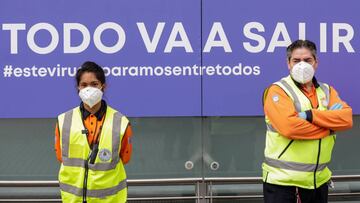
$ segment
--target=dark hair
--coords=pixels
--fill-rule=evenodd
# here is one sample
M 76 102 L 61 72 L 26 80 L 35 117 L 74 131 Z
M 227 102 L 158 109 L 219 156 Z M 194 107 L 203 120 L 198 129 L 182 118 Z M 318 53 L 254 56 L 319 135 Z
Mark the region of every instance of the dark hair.
M 80 69 L 77 70 L 76 77 L 77 86 L 79 86 L 80 81 L 81 77 L 85 72 L 89 72 L 94 73 L 97 79 L 103 84 L 105 84 L 106 80 L 105 79 L 105 75 L 104 71 L 99 65 L 94 62 L 88 61 L 87 61 L 82 64 Z
M 316 61 L 317 57 L 315 56 L 317 55 L 317 51 L 315 43 L 311 41 L 307 40 L 297 40 L 295 41 L 287 47 L 287 57 L 288 61 L 290 61 L 291 55 L 294 50 L 300 48 L 306 48 L 311 51 L 312 54 Z

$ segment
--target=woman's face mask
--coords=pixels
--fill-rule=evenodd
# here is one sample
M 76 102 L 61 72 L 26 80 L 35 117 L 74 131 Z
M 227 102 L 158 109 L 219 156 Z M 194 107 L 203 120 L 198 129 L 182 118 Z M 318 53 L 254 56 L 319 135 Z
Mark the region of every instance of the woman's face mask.
M 302 61 L 294 65 L 290 71 L 290 73 L 293 79 L 298 82 L 302 84 L 305 84 L 311 81 L 314 76 L 315 71 L 313 66 L 306 62 Z
M 89 86 L 84 88 L 79 91 L 79 96 L 83 102 L 89 106 L 91 108 L 99 102 L 101 101 L 103 94 L 103 92 L 99 89 L 95 87 L 94 87 Z

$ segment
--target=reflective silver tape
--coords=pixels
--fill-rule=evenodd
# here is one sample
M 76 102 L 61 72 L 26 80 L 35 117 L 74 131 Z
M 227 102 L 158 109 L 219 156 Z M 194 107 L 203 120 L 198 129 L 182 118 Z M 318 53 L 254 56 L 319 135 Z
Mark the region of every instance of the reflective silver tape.
M 290 170 L 305 172 L 314 172 L 315 170 L 317 171 L 321 171 L 325 169 L 327 167 L 327 163 L 320 164 L 319 163 L 317 168 L 316 170 L 316 165 L 317 164 L 308 164 L 281 160 L 269 158 L 270 157 L 265 157 L 265 163 L 270 166 L 277 168 L 285 169 Z
M 112 160 L 113 162 L 119 159 L 119 155 L 118 151 L 120 148 L 120 138 L 122 119 L 123 115 L 119 112 L 116 112 L 113 117 L 112 135 Z
M 64 158 L 68 157 L 69 151 L 69 149 L 70 133 L 72 122 L 72 120 L 73 110 L 71 110 L 65 113 L 63 125 L 62 130 L 62 158 Z
M 277 133 L 276 129 L 271 125 L 272 124 L 267 123 L 266 122 L 267 130 L 271 132 Z
M 127 186 L 126 179 L 122 181 L 117 185 L 115 186 L 110 188 L 93 190 L 87 189 L 87 195 L 88 197 L 103 198 L 107 196 L 113 195 L 126 188 Z M 68 184 L 62 183 L 61 182 L 59 183 L 61 191 L 67 192 L 73 194 L 77 196 L 82 196 L 83 194 L 83 188 L 79 188 Z
M 117 157 L 118 158 L 114 160 L 114 158 L 111 162 L 105 163 L 97 163 L 91 164 L 89 163 L 88 165 L 89 169 L 93 170 L 94 171 L 104 171 L 111 170 L 115 168 L 119 160 L 119 158 Z M 116 156 L 120 156 L 119 155 L 118 153 L 114 153 L 118 155 Z
M 323 83 L 319 82 L 320 87 L 325 94 L 326 98 L 326 103 L 329 104 L 330 100 L 330 91 L 328 87 Z
M 299 99 L 292 87 L 283 79 L 281 80 L 280 81 L 280 82 L 290 93 L 294 100 L 295 107 L 297 112 L 301 112 L 302 111 L 301 108 L 301 104 Z
M 85 168 L 85 164 L 86 160 L 79 158 L 73 158 L 63 157 L 62 162 L 63 160 L 63 165 L 65 166 L 80 167 Z

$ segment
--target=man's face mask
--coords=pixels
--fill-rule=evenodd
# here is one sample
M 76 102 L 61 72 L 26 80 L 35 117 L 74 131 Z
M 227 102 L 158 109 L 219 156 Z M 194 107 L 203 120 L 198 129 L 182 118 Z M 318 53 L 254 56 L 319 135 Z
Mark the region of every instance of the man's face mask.
M 84 88 L 79 91 L 79 96 L 83 102 L 89 106 L 91 108 L 96 104 L 101 101 L 103 93 L 100 89 L 93 87 L 87 86 L 89 87 Z
M 311 81 L 313 77 L 315 72 L 313 66 L 306 62 L 302 61 L 294 65 L 290 72 L 291 75 L 294 80 L 302 84 L 305 84 Z

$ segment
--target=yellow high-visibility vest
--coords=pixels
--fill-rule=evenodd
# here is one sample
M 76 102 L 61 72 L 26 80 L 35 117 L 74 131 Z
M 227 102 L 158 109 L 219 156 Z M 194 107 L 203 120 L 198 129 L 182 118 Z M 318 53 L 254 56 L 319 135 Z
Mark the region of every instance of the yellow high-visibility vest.
M 107 108 L 98 146 L 98 152 L 94 163 L 89 163 L 89 157 L 92 151 L 88 143 L 87 137 L 81 114 L 80 108 L 77 107 L 58 116 L 58 121 L 60 136 L 60 143 L 62 151 L 62 162 L 59 174 L 59 181 L 61 192 L 62 201 L 65 203 L 74 203 L 83 202 L 83 198 L 89 203 L 93 202 L 112 203 L 116 202 L 119 203 L 126 202 L 127 198 L 127 194 L 126 173 L 122 161 L 119 156 L 121 145 L 121 141 L 124 135 L 127 126 L 129 122 L 127 118 L 120 113 L 108 106 Z
M 332 134 L 324 138 L 316 140 L 291 140 L 282 135 L 273 128 L 269 119 L 265 115 L 265 120 L 267 125 L 265 155 L 265 159 L 262 166 L 263 170 L 263 181 L 268 183 L 287 186 L 295 186 L 308 189 L 312 189 L 317 188 L 330 180 L 331 176 L 331 172 L 328 168 L 328 165 L 331 160 L 331 155 L 334 144 L 335 143 L 336 135 Z M 289 75 L 274 84 L 282 88 L 291 99 L 293 102 L 296 110 L 300 112 L 312 109 L 311 103 L 309 100 L 296 85 Z M 329 103 L 329 85 L 322 83 L 318 83 L 319 87 L 316 88 L 316 92 L 318 101 L 318 110 L 327 110 Z

